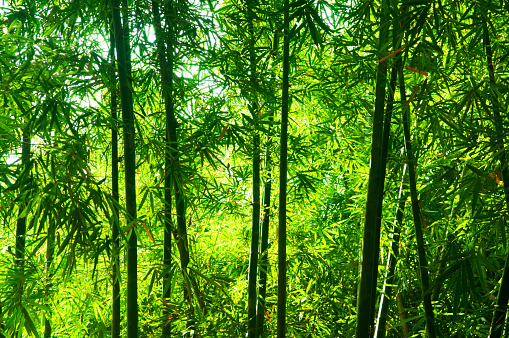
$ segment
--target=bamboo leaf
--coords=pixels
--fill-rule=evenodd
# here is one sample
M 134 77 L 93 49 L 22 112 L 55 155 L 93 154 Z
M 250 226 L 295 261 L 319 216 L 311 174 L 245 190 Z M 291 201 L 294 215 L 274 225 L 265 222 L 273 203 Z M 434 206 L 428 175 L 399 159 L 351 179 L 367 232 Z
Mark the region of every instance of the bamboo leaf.
M 21 309 L 23 316 L 25 320 L 25 328 L 27 331 L 33 335 L 38 338 L 39 336 L 38 332 L 36 328 L 30 315 L 25 308 L 25 307 L 22 306 Z
M 153 243 L 155 244 L 155 241 L 151 233 L 145 223 L 146 222 L 140 221 L 141 222 L 143 226 L 145 231 Z
M 317 30 L 311 17 L 308 12 L 307 14 L 306 12 L 306 19 L 308 27 L 310 31 L 311 36 L 316 46 L 319 46 L 321 43 L 321 38 L 320 34 Z
M 457 261 L 448 267 L 443 273 L 438 276 L 429 288 L 426 294 L 430 294 L 435 288 L 441 285 L 448 279 L 452 277 L 457 270 L 461 268 L 464 264 L 464 259 L 460 259 L 462 260 Z

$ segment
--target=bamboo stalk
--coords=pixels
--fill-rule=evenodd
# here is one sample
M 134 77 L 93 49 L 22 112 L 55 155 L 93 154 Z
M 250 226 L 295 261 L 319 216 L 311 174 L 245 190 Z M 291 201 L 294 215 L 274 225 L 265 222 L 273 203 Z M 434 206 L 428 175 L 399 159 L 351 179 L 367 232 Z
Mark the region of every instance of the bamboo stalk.
M 382 294 L 380 297 L 380 302 L 378 318 L 376 322 L 375 335 L 376 338 L 384 338 L 386 335 L 386 327 L 388 311 L 393 291 L 395 269 L 397 262 L 397 254 L 399 251 L 400 229 L 402 224 L 404 213 L 403 215 L 407 196 L 403 194 L 405 176 L 406 174 L 406 163 L 403 168 L 399 192 L 397 197 L 399 202 L 396 208 L 396 217 L 392 228 L 393 236 L 391 245 L 391 249 L 388 254 L 385 281 Z
M 504 130 L 503 121 L 501 116 L 499 103 L 494 88 L 496 82 L 493 63 L 493 55 L 487 21 L 487 19 L 483 18 L 483 39 L 486 55 L 487 66 L 489 75 L 489 80 L 491 102 L 493 106 L 494 123 L 497 136 L 497 156 L 500 163 L 501 173 L 504 184 L 504 195 L 507 207 L 509 207 L 509 172 L 507 166 L 507 162 L 504 138 L 503 139 Z M 504 266 L 502 278 L 490 328 L 490 338 L 498 338 L 502 336 L 506 320 L 507 306 L 509 299 L 509 251 L 508 251 Z
M 362 245 L 362 259 L 357 302 L 357 311 L 356 334 L 356 338 L 363 338 L 371 336 L 373 332 L 371 331 L 373 323 L 375 303 L 372 298 L 373 288 L 373 283 L 376 283 L 378 270 L 379 246 L 379 230 L 377 227 L 379 215 L 378 211 L 381 203 L 379 200 L 382 195 L 380 191 L 383 187 L 383 178 L 385 175 L 385 169 L 382 173 L 383 163 L 383 157 L 382 150 L 384 126 L 385 90 L 387 79 L 387 59 L 378 63 L 376 73 L 375 106 L 373 121 L 371 144 L 371 154 L 368 187 Z M 388 40 L 388 18 L 389 2 L 384 0 L 382 6 L 382 16 L 380 22 L 380 31 L 379 54 L 382 56 L 386 41 Z
M 171 293 L 171 249 L 172 217 L 171 213 L 172 209 L 172 186 L 173 178 L 170 174 L 173 170 L 172 166 L 174 161 L 174 152 L 169 136 L 168 122 L 166 129 L 165 152 L 164 200 L 165 202 L 164 215 L 163 259 L 163 267 L 167 271 L 163 278 L 163 298 L 169 300 Z M 169 121 L 173 115 L 173 100 L 172 89 L 173 85 L 172 76 L 173 71 L 172 44 L 172 36 L 173 32 L 171 26 L 168 33 L 170 35 L 169 39 L 169 50 L 167 53 L 163 37 L 163 32 L 159 4 L 158 0 L 152 0 L 152 7 L 153 19 L 157 45 L 163 95 L 165 107 L 166 121 Z M 170 309 L 165 306 L 162 327 L 162 337 L 171 337 L 171 323 L 167 320 L 170 316 Z M 173 6 L 170 1 L 168 6 Z M 171 22 L 171 17 L 166 20 Z M 167 61 L 167 55 L 169 56 Z
M 119 204 L 119 182 L 118 159 L 118 139 L 117 124 L 118 120 L 117 113 L 117 94 L 115 70 L 115 39 L 113 23 L 111 21 L 110 34 L 110 58 L 111 62 L 110 85 L 110 106 L 112 122 L 111 131 L 112 152 L 111 155 L 112 187 L 112 197 L 115 203 Z M 120 288 L 119 249 L 119 211 L 114 203 L 113 209 L 111 226 L 112 240 L 112 324 L 111 328 L 112 332 L 112 338 L 119 338 L 121 333 L 120 328 L 121 319 Z
M 287 175 L 288 165 L 287 161 L 288 127 L 289 99 L 289 49 L 290 45 L 289 14 L 289 0 L 286 0 L 284 4 L 284 25 L 283 29 L 284 33 L 283 54 L 283 76 L 282 99 L 281 131 L 280 140 L 280 177 L 279 184 L 280 188 L 279 199 L 279 213 L 278 236 L 278 288 L 277 319 L 277 338 L 284 338 L 286 335 L 286 273 L 287 269 L 286 254 L 286 228 L 287 224 L 286 219 Z
M 111 0 L 115 37 L 116 51 L 122 113 L 124 146 L 125 178 L 125 195 L 127 215 L 127 221 L 130 228 L 127 249 L 127 338 L 138 338 L 138 315 L 137 292 L 137 235 L 135 229 L 137 216 L 136 201 L 135 154 L 135 139 L 134 116 L 132 107 L 132 94 L 129 88 L 128 67 L 128 59 L 126 51 L 129 51 L 129 47 L 128 35 L 124 37 L 125 30 L 122 26 L 120 15 L 120 0 Z M 124 16 L 124 21 L 127 25 L 128 20 L 127 16 Z M 127 41 L 123 40 L 127 37 Z
M 431 295 L 428 291 L 429 287 L 428 266 L 425 249 L 424 242 L 417 189 L 415 169 L 416 161 L 412 150 L 410 128 L 410 105 L 407 103 L 402 66 L 399 70 L 400 94 L 401 100 L 404 104 L 403 111 L 403 124 L 405 144 L 405 150 L 407 158 L 408 169 L 411 201 L 414 226 L 416 236 L 418 253 L 422 296 L 425 311 L 426 323 L 426 329 L 429 337 L 432 338 L 436 337 L 434 322 L 434 317 L 431 299 Z M 423 93 L 426 86 L 426 81 L 421 89 Z
M 256 63 L 255 38 L 253 22 L 254 18 L 255 0 L 246 0 L 249 41 L 249 55 L 250 73 L 251 91 L 249 107 L 254 124 L 253 127 L 253 147 L 252 170 L 253 181 L 252 184 L 253 195 L 252 204 L 252 229 L 251 246 L 249 262 L 248 285 L 248 338 L 252 337 L 256 338 L 258 333 L 257 326 L 256 305 L 257 307 L 257 279 L 258 257 L 258 249 L 260 238 L 260 138 L 258 130 L 258 124 L 259 118 L 255 92 L 257 78 L 256 73 Z

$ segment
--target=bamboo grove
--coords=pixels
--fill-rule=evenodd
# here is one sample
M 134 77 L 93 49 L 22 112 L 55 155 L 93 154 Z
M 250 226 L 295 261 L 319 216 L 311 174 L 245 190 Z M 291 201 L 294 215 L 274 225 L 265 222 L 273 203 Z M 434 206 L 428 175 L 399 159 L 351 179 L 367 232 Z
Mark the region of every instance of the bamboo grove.
M 509 197 L 507 145 L 509 80 L 509 1 L 438 1 L 226 0 L 222 1 L 152 0 L 52 0 L 0 0 L 0 337 L 379 337 L 501 337 L 508 334 L 506 312 L 509 300 L 509 248 L 507 244 Z

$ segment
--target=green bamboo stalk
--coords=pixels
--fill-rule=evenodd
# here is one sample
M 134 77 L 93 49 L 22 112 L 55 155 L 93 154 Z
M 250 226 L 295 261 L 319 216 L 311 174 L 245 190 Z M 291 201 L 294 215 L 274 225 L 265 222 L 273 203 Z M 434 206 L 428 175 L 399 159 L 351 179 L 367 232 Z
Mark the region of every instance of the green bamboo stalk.
M 269 164 L 271 160 L 270 151 L 270 144 L 268 140 L 267 143 L 265 153 L 265 167 L 267 171 L 267 175 L 264 186 L 263 203 L 263 220 L 261 230 L 260 266 L 259 292 L 257 310 L 257 325 L 258 337 L 263 337 L 264 329 L 264 323 L 266 310 L 265 301 L 266 303 L 267 276 L 269 264 L 268 263 L 268 237 L 270 218 L 271 181 L 272 179 L 269 169 Z
M 376 222 L 376 233 L 374 254 L 375 254 L 372 274 L 375 277 L 378 273 L 381 229 L 382 219 L 383 203 L 386 171 L 388 154 L 389 150 L 390 130 L 395 92 L 397 79 L 397 70 L 396 65 L 393 65 L 391 73 L 391 77 L 389 87 L 389 94 L 387 100 L 387 105 L 384 118 L 384 124 L 382 144 L 382 154 L 381 158 L 382 162 L 381 169 L 381 179 L 378 200 L 378 204 Z M 371 299 L 372 307 L 371 305 L 370 323 L 374 323 L 375 306 L 377 298 L 377 294 L 376 290 L 377 286 L 377 278 L 373 278 L 372 283 Z
M 391 73 L 391 77 L 389 85 L 389 94 L 384 123 L 384 129 L 382 147 L 382 171 L 383 179 L 382 186 L 384 186 L 387 160 L 391 120 L 394 103 L 394 97 L 396 89 L 398 70 L 401 66 L 401 56 L 397 54 L 397 58 L 392 67 Z M 380 297 L 379 312 L 378 319 L 376 320 L 374 334 L 377 337 L 385 337 L 385 326 L 387 318 L 387 313 L 389 304 L 386 292 L 392 293 L 392 288 L 386 284 L 393 284 L 387 282 L 383 287 L 384 291 Z M 377 253 L 380 249 L 380 233 L 382 218 L 382 209 L 383 195 L 384 191 L 380 189 L 377 225 Z M 400 23 L 399 18 L 393 18 L 393 31 L 392 38 L 393 42 L 392 46 L 395 51 L 402 45 L 398 40 L 399 34 L 398 34 Z M 398 224 L 400 224 L 403 216 L 401 211 L 404 207 L 405 202 L 400 202 L 396 210 L 396 219 L 393 227 L 393 231 L 398 231 Z M 395 257 L 389 251 L 387 263 L 388 268 L 386 278 L 391 280 L 394 273 L 394 268 L 391 264 Z M 399 234 L 393 232 L 394 236 L 392 244 L 394 253 L 399 245 Z M 372 303 L 376 302 L 376 278 L 373 283 L 372 296 Z M 403 177 L 406 169 L 406 165 L 403 169 Z M 398 216 L 402 216 L 398 223 Z M 400 200 L 402 192 L 400 188 Z M 372 273 L 376 275 L 377 270 Z M 401 189 L 403 184 L 402 178 Z M 373 322 L 374 318 L 370 320 Z
M 26 215 L 21 218 L 23 212 L 27 205 L 27 198 L 26 196 L 21 200 L 19 208 L 16 231 L 16 241 L 15 246 L 16 250 L 15 255 L 15 261 L 20 270 L 21 275 L 23 280 L 24 263 L 26 240 Z M 21 175 L 25 175 L 29 178 L 30 172 L 30 163 L 31 145 L 30 134 L 28 130 L 28 124 L 23 131 L 22 136 L 22 149 L 21 162 L 22 168 Z M 29 188 L 29 183 L 27 182 L 20 190 L 20 194 L 27 192 Z
M 406 98 L 405 86 L 403 74 L 403 67 L 401 66 L 399 70 L 400 95 L 401 100 L 404 104 L 403 111 L 403 124 L 405 144 L 405 150 L 407 157 L 409 176 L 410 192 L 414 225 L 417 243 L 419 262 L 419 268 L 421 280 L 421 288 L 426 320 L 426 328 L 428 337 L 432 338 L 436 337 L 434 322 L 434 316 L 429 289 L 428 265 L 426 255 L 422 230 L 422 226 L 416 181 L 415 166 L 417 162 L 414 156 L 411 145 L 410 122 L 410 112 L 409 105 Z M 427 81 L 426 80 L 421 91 L 424 93 Z
M 127 222 L 130 228 L 127 249 L 127 338 L 138 338 L 138 315 L 137 292 L 137 237 L 135 229 L 137 215 L 136 202 L 135 153 L 135 139 L 134 116 L 132 108 L 132 94 L 129 88 L 128 69 L 128 64 L 126 56 L 126 50 L 128 50 L 129 41 L 124 41 L 124 31 L 121 20 L 120 13 L 120 0 L 111 0 L 117 57 L 117 62 L 123 125 L 124 150 L 125 172 L 125 186 L 127 218 Z M 128 22 L 127 16 L 124 16 L 124 23 Z
M 271 106 L 271 112 L 269 116 L 269 123 L 267 127 L 267 137 L 265 146 L 264 165 L 266 176 L 264 182 L 264 190 L 262 203 L 263 209 L 263 220 L 261 229 L 260 256 L 259 268 L 260 272 L 259 283 L 257 313 L 257 325 L 258 337 L 264 337 L 264 328 L 266 309 L 267 278 L 269 265 L 268 258 L 268 245 L 270 218 L 272 180 L 271 169 L 271 149 L 272 143 L 271 128 L 271 124 L 274 120 L 274 110 Z M 278 47 L 278 34 L 276 31 L 272 48 L 272 57 L 275 57 Z
M 398 311 L 398 315 L 402 331 L 402 337 L 408 337 L 409 331 L 408 323 L 407 321 L 404 303 L 401 290 L 400 292 L 397 291 L 399 290 L 401 285 L 400 284 L 396 292 L 396 302 Z
M 53 273 L 52 268 L 52 263 L 54 258 L 55 242 L 55 233 L 56 227 L 53 220 L 51 219 L 48 227 L 47 244 L 46 258 L 45 269 L 45 277 L 46 281 L 45 286 L 45 296 L 46 300 L 50 300 L 50 292 L 52 284 Z M 52 334 L 52 329 L 50 320 L 45 315 L 44 322 L 45 327 L 44 332 L 44 338 L 50 338 Z
M 288 129 L 289 97 L 289 48 L 290 44 L 289 15 L 289 0 L 286 0 L 284 4 L 284 18 L 283 29 L 284 33 L 283 54 L 283 76 L 282 99 L 281 131 L 280 140 L 280 176 L 279 183 L 280 187 L 279 198 L 279 213 L 278 236 L 278 292 L 277 315 L 277 338 L 284 338 L 286 335 L 286 273 L 287 269 L 286 254 L 286 242 L 287 238 L 286 231 L 286 221 L 287 173 L 288 168 L 287 157 Z
M 153 0 L 152 3 L 153 16 L 160 69 L 163 94 L 165 105 L 166 118 L 165 165 L 164 196 L 165 204 L 163 256 L 163 268 L 167 271 L 163 279 L 163 298 L 169 299 L 171 294 L 171 281 L 170 277 L 171 255 L 171 243 L 172 223 L 171 212 L 172 200 L 171 202 L 172 193 L 173 177 L 169 174 L 173 172 L 173 166 L 175 155 L 175 147 L 171 145 L 170 134 L 170 125 L 169 121 L 174 117 L 173 90 L 173 82 L 172 78 L 173 70 L 173 31 L 172 18 L 165 18 L 169 25 L 167 34 L 169 35 L 167 39 L 169 51 L 167 53 L 163 37 L 163 32 L 158 0 Z M 167 319 L 170 315 L 169 307 L 165 307 L 164 312 L 164 320 L 162 326 L 162 337 L 171 337 L 171 327 L 170 323 Z M 172 7 L 171 0 L 167 5 Z
M 383 286 L 383 291 L 380 297 L 380 301 L 378 318 L 376 322 L 375 332 L 374 336 L 377 338 L 385 338 L 386 334 L 386 326 L 388 310 L 392 296 L 394 280 L 395 269 L 397 262 L 397 254 L 399 250 L 400 230 L 404 214 L 403 215 L 407 196 L 403 196 L 404 182 L 406 171 L 406 165 L 403 166 L 402 177 L 399 192 L 397 198 L 399 202 L 396 208 L 396 216 L 392 230 L 393 236 L 391 246 L 391 251 L 388 253 L 386 269 L 385 282 Z
M 110 105 L 112 121 L 111 134 L 112 149 L 111 158 L 112 184 L 112 197 L 114 201 L 112 217 L 111 233 L 112 235 L 112 324 L 111 328 L 112 332 L 112 338 L 120 338 L 120 332 L 121 315 L 120 310 L 120 290 L 119 259 L 119 211 L 116 206 L 119 202 L 119 182 L 118 159 L 118 136 L 117 127 L 118 123 L 117 110 L 117 90 L 115 68 L 115 39 L 113 23 L 112 21 L 110 32 L 110 58 L 111 62 L 110 87 Z
M 253 149 L 252 170 L 253 180 L 252 187 L 253 193 L 252 208 L 252 227 L 251 246 L 249 262 L 248 283 L 248 338 L 252 337 L 256 338 L 258 333 L 257 326 L 256 305 L 257 307 L 257 278 L 258 256 L 258 249 L 260 238 L 260 138 L 258 130 L 258 124 L 259 118 L 255 92 L 257 78 L 256 73 L 256 63 L 255 38 L 253 23 L 254 15 L 254 11 L 257 5 L 255 0 L 246 0 L 249 41 L 249 56 L 250 68 L 251 96 L 249 107 L 252 118 L 254 122 L 253 129 Z
M 489 77 L 490 94 L 493 110 L 495 130 L 497 135 L 497 155 L 500 165 L 503 183 L 504 195 L 507 207 L 509 208 L 509 172 L 507 166 L 507 156 L 503 137 L 504 131 L 504 125 L 500 111 L 500 107 L 495 90 L 496 81 L 493 63 L 493 55 L 487 21 L 487 18 L 483 17 L 483 41 L 486 55 L 486 59 Z M 490 331 L 490 338 L 498 338 L 502 336 L 506 319 L 507 307 L 509 299 L 509 249 L 505 261 L 502 278 L 491 324 Z
M 167 62 L 166 81 L 163 81 L 163 87 L 166 87 L 167 99 L 165 100 L 166 118 L 166 137 L 169 142 L 167 145 L 167 151 L 169 155 L 166 160 L 166 165 L 169 170 L 166 174 L 166 179 L 171 179 L 171 181 L 165 181 L 165 192 L 173 188 L 176 210 L 177 232 L 177 245 L 180 256 L 180 263 L 184 281 L 184 298 L 189 303 L 190 309 L 190 316 L 187 324 L 188 334 L 194 329 L 192 295 L 193 289 L 198 299 L 203 308 L 203 301 L 200 295 L 198 285 L 188 269 L 190 261 L 187 232 L 185 196 L 182 181 L 179 176 L 179 157 L 178 126 L 173 101 L 173 79 L 175 38 L 174 25 L 174 18 L 177 12 L 176 4 L 172 1 L 167 1 L 163 7 L 164 13 L 164 17 L 167 29 L 166 34 L 163 34 L 166 46 L 166 58 Z M 167 237 L 171 234 L 167 232 Z
M 172 179 L 176 209 L 178 247 L 180 256 L 181 267 L 185 280 L 189 281 L 190 276 L 187 267 L 190 261 L 187 233 L 185 195 L 183 191 L 183 186 L 178 174 L 179 167 L 178 136 L 178 127 L 172 97 L 171 102 L 168 97 L 166 112 L 166 134 L 169 141 L 169 148 L 170 156 L 171 170 L 168 174 Z M 172 82 L 174 62 L 173 58 L 174 50 L 174 31 L 173 18 L 176 12 L 174 1 L 167 1 L 164 7 L 164 17 L 168 31 L 164 34 L 166 46 L 167 72 L 166 88 L 169 95 L 173 90 L 173 80 Z M 191 288 L 187 282 L 184 291 L 185 297 L 191 305 Z
M 384 116 L 385 96 L 385 90 L 387 79 L 387 60 L 378 63 L 376 78 L 375 101 L 375 109 L 373 117 L 373 128 L 371 144 L 371 155 L 364 228 L 363 238 L 361 271 L 358 295 L 357 310 L 356 337 L 361 338 L 368 337 L 373 333 L 369 331 L 373 324 L 375 302 L 373 302 L 372 294 L 373 285 L 377 279 L 379 249 L 378 251 L 377 234 L 377 223 L 379 204 L 380 190 L 383 190 L 383 178 L 385 175 L 385 170 L 382 171 L 383 167 L 383 155 L 382 151 L 383 143 Z M 382 13 L 380 23 L 379 57 L 382 58 L 386 52 L 386 43 L 388 39 L 388 27 L 389 22 L 388 18 L 389 4 L 388 0 L 384 0 L 382 6 Z
M 3 322 L 3 310 L 1 302 L 0 301 L 0 338 L 6 338 L 4 334 L 1 331 L 4 330 L 5 326 Z
M 19 207 L 16 230 L 15 245 L 15 259 L 14 263 L 18 270 L 19 270 L 20 278 L 17 288 L 17 294 L 21 301 L 24 289 L 24 275 L 25 259 L 26 237 L 26 224 L 27 216 L 22 214 L 27 205 L 28 196 L 31 183 L 30 174 L 30 169 L 31 143 L 28 123 L 22 133 L 22 153 L 21 157 L 22 161 L 22 170 L 20 175 L 26 176 L 25 184 L 20 189 L 20 195 L 26 194 L 21 199 Z M 20 327 L 17 332 L 17 336 L 21 336 L 22 327 Z

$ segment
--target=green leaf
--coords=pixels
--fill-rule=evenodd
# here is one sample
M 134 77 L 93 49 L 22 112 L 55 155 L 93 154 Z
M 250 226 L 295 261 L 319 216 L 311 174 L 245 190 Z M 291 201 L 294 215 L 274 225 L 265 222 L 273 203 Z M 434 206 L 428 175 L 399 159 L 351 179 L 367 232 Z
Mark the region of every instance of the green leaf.
M 38 332 L 34 324 L 30 315 L 25 308 L 25 307 L 22 306 L 21 309 L 22 312 L 25 320 L 25 329 L 30 333 L 36 337 L 40 337 L 39 336 Z
M 442 284 L 448 279 L 452 277 L 455 272 L 462 267 L 464 263 L 464 259 L 462 259 L 458 261 L 449 266 L 444 272 L 437 277 L 426 293 L 427 294 L 431 293 L 435 288 L 440 286 Z
M 308 12 L 307 14 L 306 12 L 306 20 L 308 27 L 310 31 L 311 36 L 316 46 L 320 46 L 321 42 L 321 38 L 320 34 L 317 30 L 311 17 Z
M 313 6 L 309 5 L 307 7 L 307 12 L 312 16 L 314 20 L 320 27 L 322 29 L 326 32 L 332 32 L 332 29 L 328 27 L 322 19 L 315 8 Z

